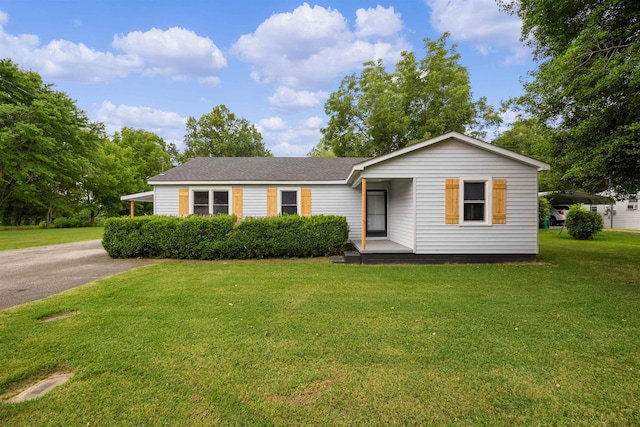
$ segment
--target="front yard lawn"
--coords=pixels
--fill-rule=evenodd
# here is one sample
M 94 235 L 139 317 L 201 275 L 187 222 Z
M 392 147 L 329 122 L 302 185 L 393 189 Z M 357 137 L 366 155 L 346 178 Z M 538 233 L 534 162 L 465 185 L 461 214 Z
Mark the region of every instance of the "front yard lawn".
M 80 228 L 42 229 L 16 229 L 6 228 L 0 229 L 0 250 L 7 250 L 64 243 L 69 243 L 90 240 L 101 239 L 104 231 L 104 227 L 83 227 Z
M 640 234 L 603 232 L 593 241 L 575 241 L 554 231 L 542 232 L 539 264 L 407 266 L 330 265 L 325 259 L 276 261 L 167 262 L 145 267 L 0 313 L 0 392 L 5 398 L 52 372 L 74 372 L 73 379 L 41 398 L 20 404 L 0 403 L 0 425 L 495 425 L 640 425 Z M 71 318 L 49 322 L 38 320 L 50 314 L 72 312 Z

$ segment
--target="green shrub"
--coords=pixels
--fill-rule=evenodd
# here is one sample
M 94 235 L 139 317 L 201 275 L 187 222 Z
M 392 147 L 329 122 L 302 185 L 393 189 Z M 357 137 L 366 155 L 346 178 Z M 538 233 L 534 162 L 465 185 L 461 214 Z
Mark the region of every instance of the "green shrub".
M 248 218 L 237 224 L 235 216 L 219 215 L 214 217 L 190 216 L 186 218 L 151 216 L 129 218 L 127 217 L 106 219 L 103 241 L 103 245 L 108 254 L 114 258 L 148 257 L 155 258 L 204 259 L 210 260 L 228 258 L 242 259 L 259 258 L 306 257 L 338 254 L 345 250 L 348 236 L 348 226 L 345 217 L 323 215 L 306 218 L 295 215 L 270 218 Z
M 603 229 L 603 221 L 601 216 L 596 212 L 584 209 L 581 204 L 575 204 L 571 206 L 566 215 L 566 225 L 569 235 L 579 240 L 588 240 Z
M 82 227 L 83 225 L 80 219 L 76 218 L 72 218 L 60 217 L 53 220 L 52 223 L 53 228 L 73 228 Z
M 548 200 L 544 197 L 540 196 L 538 199 L 538 211 L 539 223 L 541 224 L 546 220 L 548 219 L 550 212 L 550 204 Z

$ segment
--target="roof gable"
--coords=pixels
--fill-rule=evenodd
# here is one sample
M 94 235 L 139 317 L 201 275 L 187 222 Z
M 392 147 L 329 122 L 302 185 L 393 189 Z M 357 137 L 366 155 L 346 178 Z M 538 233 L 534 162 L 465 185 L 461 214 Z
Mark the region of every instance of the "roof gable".
M 371 166 L 420 150 L 447 140 L 453 139 L 467 144 L 536 168 L 538 171 L 551 169 L 549 165 L 545 163 L 480 140 L 472 138 L 457 132 L 449 132 L 449 133 L 409 146 L 381 156 L 366 160 L 354 166 L 352 171 L 348 178 L 348 182 L 352 182 L 360 172 Z

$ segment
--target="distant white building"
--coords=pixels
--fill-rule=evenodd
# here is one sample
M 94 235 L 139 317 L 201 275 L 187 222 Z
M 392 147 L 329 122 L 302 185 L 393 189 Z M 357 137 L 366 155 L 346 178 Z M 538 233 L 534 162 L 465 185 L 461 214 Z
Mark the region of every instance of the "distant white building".
M 638 208 L 638 198 L 640 193 L 625 200 L 619 201 L 611 205 L 594 205 L 594 207 L 603 218 L 605 228 L 628 229 L 640 229 L 640 211 Z

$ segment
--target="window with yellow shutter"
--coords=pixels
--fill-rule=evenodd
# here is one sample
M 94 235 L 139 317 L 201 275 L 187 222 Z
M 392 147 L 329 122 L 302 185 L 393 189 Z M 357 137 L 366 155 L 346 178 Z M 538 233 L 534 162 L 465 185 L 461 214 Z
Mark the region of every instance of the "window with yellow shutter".
M 490 177 L 464 177 L 462 178 L 451 178 L 445 180 L 445 224 L 480 225 L 506 224 L 506 179 L 494 179 Z

